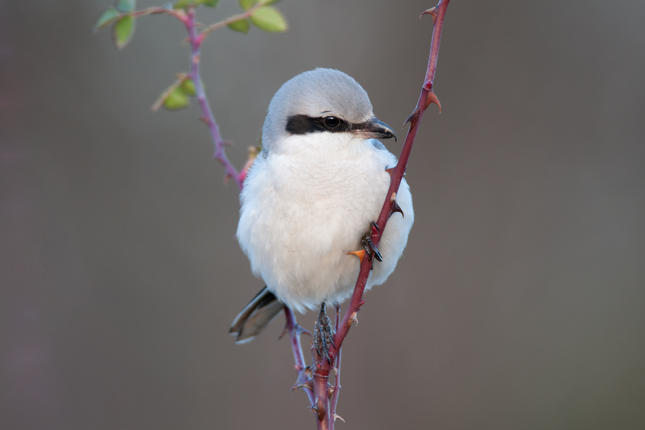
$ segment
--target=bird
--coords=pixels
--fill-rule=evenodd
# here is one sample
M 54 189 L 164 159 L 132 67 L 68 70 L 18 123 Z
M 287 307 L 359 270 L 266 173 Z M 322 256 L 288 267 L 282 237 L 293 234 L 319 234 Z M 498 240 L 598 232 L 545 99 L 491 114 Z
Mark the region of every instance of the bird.
M 266 284 L 235 318 L 229 330 L 239 344 L 251 340 L 286 306 L 301 313 L 321 307 L 320 323 L 327 304 L 338 305 L 351 296 L 361 265 L 351 251 L 372 246 L 367 232 L 379 215 L 391 182 L 387 169 L 396 165 L 397 159 L 378 139 L 396 138 L 393 129 L 375 116 L 368 94 L 354 78 L 339 70 L 328 68 L 317 68 L 299 74 L 285 82 L 277 91 L 270 102 L 262 130 L 262 149 L 249 169 L 240 195 L 241 207 L 236 235 L 241 248 L 249 259 L 252 272 Z M 385 227 L 378 248 L 367 249 L 375 258 L 365 289 L 382 284 L 394 270 L 407 242 L 414 220 L 412 195 L 404 177 L 396 196 L 399 212 L 393 213 Z

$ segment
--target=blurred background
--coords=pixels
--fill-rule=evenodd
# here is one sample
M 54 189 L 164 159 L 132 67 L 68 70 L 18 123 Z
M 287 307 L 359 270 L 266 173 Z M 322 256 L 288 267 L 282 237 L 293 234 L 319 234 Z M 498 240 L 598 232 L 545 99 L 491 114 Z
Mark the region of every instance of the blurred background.
M 342 429 L 645 429 L 645 125 L 645 57 L 644 2 L 631 1 L 453 1 L 448 10 L 436 86 L 445 111 L 439 116 L 433 106 L 425 117 L 407 172 L 415 197 L 416 221 L 404 258 L 387 284 L 369 293 L 359 323 L 345 342 L 339 414 L 349 421 Z M 223 182 L 223 169 L 212 158 L 211 142 L 195 105 L 177 113 L 149 111 L 153 100 L 189 64 L 182 26 L 164 15 L 139 19 L 132 45 L 117 53 L 106 30 L 93 35 L 92 26 L 111 0 L 3 2 L 0 11 L 0 427 L 4 429 L 312 429 L 315 422 L 302 393 L 289 390 L 296 378 L 287 340 L 276 340 L 283 327 L 278 319 L 257 341 L 237 347 L 227 333 L 230 321 L 263 284 L 253 277 L 234 236 L 239 206 L 235 184 Z M 320 65 L 338 68 L 355 77 L 369 91 L 377 116 L 394 126 L 402 123 L 415 104 L 427 60 L 432 20 L 416 18 L 432 1 L 284 0 L 278 4 L 291 25 L 285 34 L 216 32 L 202 49 L 204 81 L 232 158 L 241 167 L 248 147 L 257 142 L 268 102 L 278 86 L 297 73 Z M 240 10 L 234 0 L 222 0 L 217 10 L 200 10 L 201 22 L 213 22 Z M 311 329 L 313 313 L 300 318 Z M 401 145 L 387 141 L 388 147 L 397 154 Z

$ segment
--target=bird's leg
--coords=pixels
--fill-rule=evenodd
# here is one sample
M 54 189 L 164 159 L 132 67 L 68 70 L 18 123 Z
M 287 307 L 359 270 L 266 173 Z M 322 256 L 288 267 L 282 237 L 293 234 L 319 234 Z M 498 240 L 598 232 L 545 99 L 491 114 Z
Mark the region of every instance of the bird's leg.
M 326 312 L 326 303 L 322 302 L 318 319 L 315 324 L 314 329 L 314 335 L 313 337 L 314 347 L 319 358 L 324 358 L 330 363 L 329 349 L 333 343 L 334 329 L 331 321 Z

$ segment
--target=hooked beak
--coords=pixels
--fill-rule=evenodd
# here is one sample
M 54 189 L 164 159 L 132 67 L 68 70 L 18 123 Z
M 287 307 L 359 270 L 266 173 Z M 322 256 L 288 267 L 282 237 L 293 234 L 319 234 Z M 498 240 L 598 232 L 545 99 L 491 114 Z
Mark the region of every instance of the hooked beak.
M 393 130 L 389 125 L 375 117 L 374 117 L 366 122 L 356 125 L 355 128 L 356 131 L 367 138 L 377 138 L 384 139 L 393 138 L 397 141 L 397 137 Z

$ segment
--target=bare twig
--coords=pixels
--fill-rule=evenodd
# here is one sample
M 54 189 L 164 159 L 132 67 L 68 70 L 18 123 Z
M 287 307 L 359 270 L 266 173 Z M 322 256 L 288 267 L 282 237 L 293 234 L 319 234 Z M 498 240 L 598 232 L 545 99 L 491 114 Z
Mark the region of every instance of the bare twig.
M 224 166 L 227 176 L 233 179 L 241 191 L 243 182 L 237 170 L 229 160 L 224 149 L 225 142 L 222 138 L 205 93 L 204 87 L 201 79 L 199 66 L 200 64 L 200 50 L 203 39 L 196 29 L 195 11 L 192 7 L 187 10 L 185 25 L 188 32 L 191 49 L 191 69 L 190 74 L 195 86 L 196 96 L 203 114 L 202 118 L 209 128 L 214 146 L 214 157 Z
M 226 26 L 232 23 L 240 20 L 249 18 L 257 8 L 265 6 L 265 2 L 259 2 L 247 10 L 241 13 L 232 16 L 223 20 L 210 25 L 203 30 L 200 35 L 200 42 L 208 36 L 212 32 L 218 29 Z
M 158 7 L 151 7 L 142 10 L 121 14 L 124 16 L 130 15 L 128 16 L 136 17 L 157 14 L 167 14 L 185 23 L 187 17 L 183 10 L 176 10 L 168 8 Z
M 306 394 L 310 403 L 310 407 L 314 408 L 314 399 L 311 370 L 306 366 L 300 339 L 301 334 L 305 332 L 297 323 L 294 313 L 289 307 L 285 306 L 284 310 L 286 321 L 285 329 L 289 334 L 293 354 L 294 358 L 295 368 L 298 373 L 298 375 L 294 389 L 302 389 Z
M 345 421 L 342 417 L 337 414 L 337 408 L 341 385 L 340 379 L 341 375 L 341 368 L 342 348 L 339 348 L 336 356 L 335 365 L 335 378 L 330 401 L 330 430 L 334 430 L 336 420 Z M 336 314 L 336 322 L 335 326 L 337 331 L 340 323 L 341 309 L 340 304 L 336 304 L 335 308 Z
M 151 107 L 151 111 L 156 111 L 160 109 L 167 97 L 178 87 L 186 80 L 189 78 L 189 75 L 182 73 L 178 73 L 177 78 L 155 101 Z

